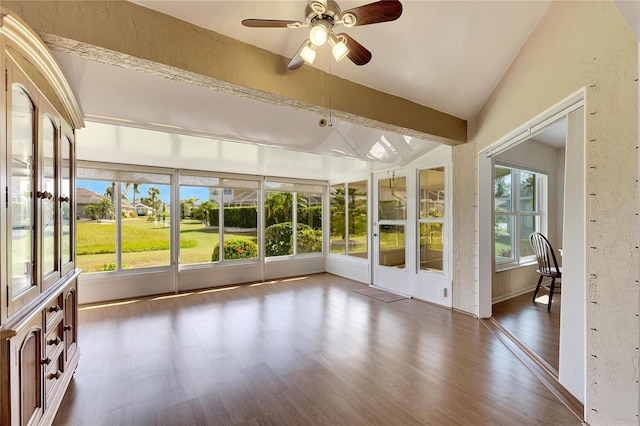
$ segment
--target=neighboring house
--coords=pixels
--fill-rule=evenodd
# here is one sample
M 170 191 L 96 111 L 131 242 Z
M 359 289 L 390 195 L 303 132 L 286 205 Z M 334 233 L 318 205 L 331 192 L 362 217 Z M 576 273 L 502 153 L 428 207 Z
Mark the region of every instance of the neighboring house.
M 85 188 L 76 188 L 76 215 L 78 219 L 90 219 L 91 217 L 85 213 L 85 206 L 99 204 L 104 200 L 110 198 Z M 132 212 L 137 211 L 127 200 L 121 200 L 121 211 L 124 211 L 129 216 Z M 140 206 L 147 207 L 148 210 L 152 210 L 146 206 L 140 204 Z M 140 203 L 136 203 L 137 206 Z
M 234 198 L 236 190 L 231 188 L 209 188 L 209 200 L 213 201 L 217 201 L 219 193 L 222 189 L 223 201 L 225 205 Z
M 92 205 L 100 204 L 104 199 L 108 199 L 108 197 L 99 194 L 85 188 L 76 188 L 76 215 L 78 219 L 91 219 L 90 215 L 85 214 L 85 207 Z
M 144 216 L 153 215 L 154 213 L 153 209 L 150 207 L 141 203 L 137 202 L 132 207 L 135 211 L 138 216 Z

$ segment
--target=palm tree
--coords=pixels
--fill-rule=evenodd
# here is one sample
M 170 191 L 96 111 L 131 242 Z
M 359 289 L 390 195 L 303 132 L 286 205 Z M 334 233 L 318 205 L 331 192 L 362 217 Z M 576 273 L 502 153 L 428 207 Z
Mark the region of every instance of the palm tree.
M 110 199 L 106 198 L 105 198 L 103 199 L 102 199 L 99 205 L 99 210 L 102 218 L 110 219 L 113 213 L 113 203 Z
M 267 220 L 267 226 L 278 223 L 287 222 L 292 222 L 292 203 L 293 194 L 289 192 L 269 192 L 265 200 L 265 204 Z
M 210 215 L 211 211 L 217 208 L 217 204 L 214 202 L 208 200 L 195 207 L 191 211 L 192 217 L 195 219 L 201 220 L 205 226 L 212 226 L 211 220 L 214 219 Z
M 192 197 L 188 199 L 180 201 L 181 211 L 181 219 L 185 219 L 187 217 L 192 215 L 192 211 L 193 211 L 196 205 L 200 200 L 197 198 Z
M 151 206 L 154 211 L 154 213 L 157 217 L 158 214 L 157 207 L 158 200 L 158 196 L 161 194 L 160 190 L 154 187 L 150 187 L 147 191 L 151 202 Z
M 136 194 L 141 194 L 141 192 L 139 190 L 140 183 L 132 183 L 133 195 L 133 204 L 135 207 L 136 199 Z
M 106 188 L 104 194 L 105 196 L 110 198 L 112 202 L 114 202 L 115 184 L 113 181 L 111 186 Z

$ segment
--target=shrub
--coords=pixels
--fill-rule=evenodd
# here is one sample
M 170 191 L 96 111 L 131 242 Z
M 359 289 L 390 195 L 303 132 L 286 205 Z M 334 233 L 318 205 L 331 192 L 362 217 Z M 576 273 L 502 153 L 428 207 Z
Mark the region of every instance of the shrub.
M 265 229 L 265 252 L 266 256 L 276 256 L 289 255 L 293 253 L 293 225 L 290 221 L 285 223 L 275 224 L 270 226 Z M 321 251 L 322 247 L 322 232 L 315 230 L 306 224 L 297 223 L 298 243 L 298 253 L 304 253 Z
M 298 223 L 302 223 L 306 224 L 315 229 L 320 229 L 322 226 L 322 205 L 317 205 L 315 206 L 305 207 L 299 208 L 297 217 Z
M 500 257 L 510 258 L 511 256 L 511 249 L 501 249 L 498 254 L 499 258 Z
M 322 231 L 309 228 L 300 229 L 300 224 L 298 225 L 297 240 L 297 249 L 298 253 L 307 253 L 322 252 Z
M 265 230 L 265 252 L 266 256 L 279 256 L 292 254 L 292 234 L 293 226 L 292 222 L 285 222 L 283 223 L 275 224 L 268 226 Z M 300 228 L 301 225 L 297 226 Z
M 236 207 L 226 207 L 224 210 L 224 227 L 249 228 L 257 228 L 257 211 L 255 206 L 238 206 Z M 214 206 L 208 210 L 211 225 L 219 225 L 219 211 L 218 206 Z
M 106 264 L 99 265 L 96 269 L 96 271 L 87 271 L 90 272 L 98 272 L 111 271 L 115 271 L 116 269 L 116 264 L 114 263 L 104 263 Z M 121 269 L 129 269 L 129 265 L 123 264 Z
M 250 240 L 242 238 L 235 238 L 224 241 L 224 259 L 227 260 L 233 259 L 258 258 L 258 247 L 256 243 Z M 215 247 L 212 256 L 212 261 L 218 261 L 220 257 L 219 254 L 220 246 L 218 242 Z

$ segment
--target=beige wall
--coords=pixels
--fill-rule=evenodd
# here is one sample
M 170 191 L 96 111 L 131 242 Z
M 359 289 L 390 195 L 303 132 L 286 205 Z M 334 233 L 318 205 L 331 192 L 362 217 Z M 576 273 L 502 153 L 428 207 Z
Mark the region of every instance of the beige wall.
M 474 285 L 476 268 L 475 264 L 476 246 L 475 239 L 477 226 L 475 181 L 477 174 L 476 164 L 477 166 L 476 147 L 472 142 L 452 148 L 452 159 L 453 165 L 452 175 L 453 193 L 452 226 L 452 307 L 465 312 L 477 314 L 476 290 Z
M 470 129 L 470 139 L 479 151 L 581 88 L 586 87 L 586 186 L 587 198 L 586 263 L 587 267 L 586 336 L 586 420 L 591 424 L 637 424 L 638 404 L 637 366 L 638 318 L 638 289 L 636 278 L 638 273 L 637 178 L 638 102 L 637 93 L 638 48 L 635 39 L 613 2 L 553 2 L 537 27 L 476 118 L 475 129 Z M 454 233 L 454 245 L 465 247 L 475 243 L 475 233 Z M 457 174 L 460 180 L 464 171 L 468 173 L 466 181 L 473 181 L 478 176 L 463 162 L 453 167 L 465 169 Z M 474 204 L 473 198 L 454 198 L 454 211 Z M 458 292 L 469 291 L 469 283 L 462 281 L 453 283 Z

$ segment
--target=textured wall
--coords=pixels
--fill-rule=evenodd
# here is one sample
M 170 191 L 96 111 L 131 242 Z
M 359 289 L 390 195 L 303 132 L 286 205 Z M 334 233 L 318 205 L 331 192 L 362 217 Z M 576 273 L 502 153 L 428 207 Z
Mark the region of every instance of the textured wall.
M 636 147 L 638 139 L 638 49 L 636 40 L 613 2 L 554 2 L 476 118 L 476 133 L 472 139 L 479 151 L 582 87 L 586 87 L 586 188 L 587 198 L 586 263 L 587 267 L 586 336 L 587 345 L 585 418 L 589 424 L 637 424 L 638 404 L 638 318 L 638 237 L 637 198 L 638 156 Z
M 452 235 L 453 240 L 452 255 L 452 304 L 453 308 L 477 315 L 476 299 L 475 268 L 477 213 L 476 203 L 477 157 L 475 145 L 471 143 L 452 148 L 453 171 L 452 175 L 453 195 Z

